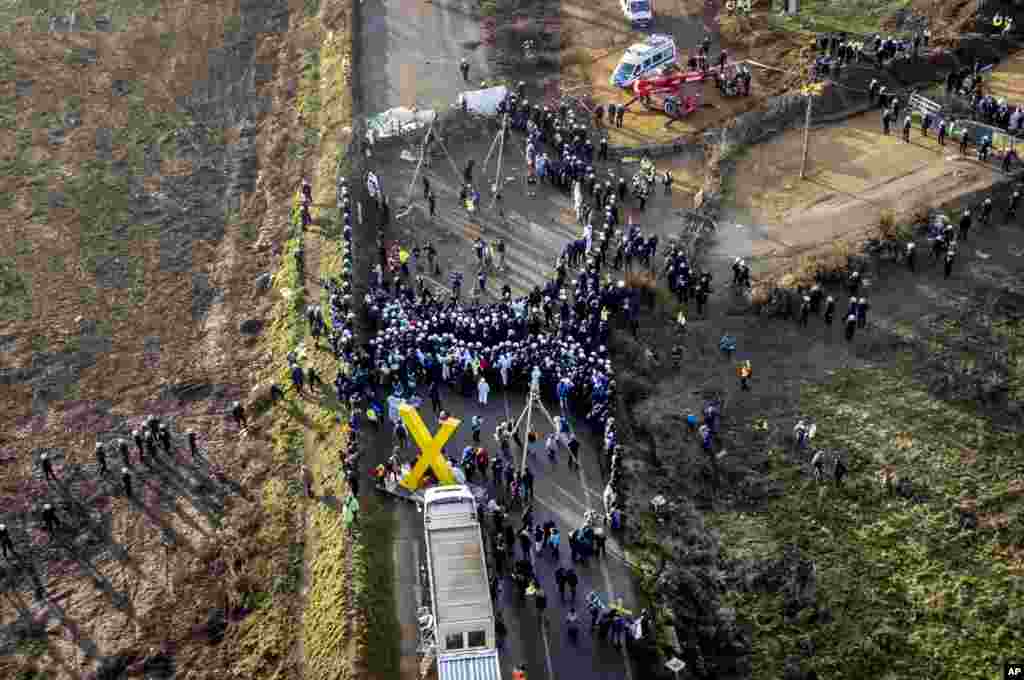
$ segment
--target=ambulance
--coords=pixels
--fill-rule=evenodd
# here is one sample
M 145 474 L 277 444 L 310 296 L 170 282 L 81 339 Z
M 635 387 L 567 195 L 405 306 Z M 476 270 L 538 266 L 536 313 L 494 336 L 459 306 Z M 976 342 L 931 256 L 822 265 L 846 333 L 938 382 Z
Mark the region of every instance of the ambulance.
M 636 28 L 646 28 L 650 26 L 653 21 L 653 0 L 620 0 L 621 9 L 627 20 Z
M 650 75 L 668 66 L 677 64 L 678 54 L 674 39 L 671 35 L 655 34 L 642 43 L 636 43 L 627 49 L 610 78 L 611 85 L 622 88 L 630 87 L 639 78 Z

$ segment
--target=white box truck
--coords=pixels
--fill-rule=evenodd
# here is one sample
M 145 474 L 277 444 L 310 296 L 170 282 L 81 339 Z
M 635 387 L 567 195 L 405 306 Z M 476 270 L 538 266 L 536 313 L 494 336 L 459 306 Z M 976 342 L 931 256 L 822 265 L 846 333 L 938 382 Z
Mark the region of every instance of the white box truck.
M 500 668 L 495 636 L 495 623 L 486 564 L 482 531 L 477 516 L 477 501 L 469 488 L 463 484 L 428 489 L 425 493 L 423 510 L 429 580 L 431 591 L 437 654 L 438 680 L 500 680 Z

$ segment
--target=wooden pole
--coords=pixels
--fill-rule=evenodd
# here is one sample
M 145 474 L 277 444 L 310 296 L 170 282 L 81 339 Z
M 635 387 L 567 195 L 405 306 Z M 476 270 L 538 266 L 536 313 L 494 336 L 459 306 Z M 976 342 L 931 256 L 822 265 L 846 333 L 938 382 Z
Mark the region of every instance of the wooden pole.
M 520 476 L 526 473 L 527 461 L 527 456 L 529 449 L 529 436 L 532 418 L 532 412 L 533 402 L 535 397 L 533 389 L 531 388 L 530 394 L 525 414 L 526 418 L 526 426 L 525 430 L 522 434 L 523 438 L 523 443 L 522 460 L 520 470 Z
M 499 133 L 500 141 L 498 154 L 496 176 L 494 185 L 492 187 L 492 199 L 490 209 L 494 208 L 501 185 L 501 176 L 504 140 L 506 133 L 508 115 L 506 112 L 502 119 L 501 129 Z M 486 171 L 486 166 L 484 170 Z
M 809 141 L 809 129 L 811 121 L 812 107 L 812 97 L 807 94 L 807 101 L 803 147 L 800 175 L 800 179 L 806 179 L 806 168 L 808 155 Z
M 413 176 L 408 187 L 405 203 L 409 205 L 416 180 L 418 177 L 425 159 L 426 151 L 432 132 L 434 123 L 436 116 L 431 121 L 421 145 L 420 154 Z

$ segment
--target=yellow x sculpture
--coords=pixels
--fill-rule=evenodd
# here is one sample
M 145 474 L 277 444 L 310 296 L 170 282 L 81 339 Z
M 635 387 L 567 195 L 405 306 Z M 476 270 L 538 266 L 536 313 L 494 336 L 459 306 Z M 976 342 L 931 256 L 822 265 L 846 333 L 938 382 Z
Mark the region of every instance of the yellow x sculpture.
M 431 435 L 415 408 L 405 403 L 399 407 L 399 413 L 407 430 L 422 452 L 414 467 L 410 471 L 399 483 L 409 491 L 416 491 L 426 471 L 431 469 L 441 485 L 457 484 L 453 471 L 440 451 L 462 421 L 450 417 L 442 423 L 436 436 Z

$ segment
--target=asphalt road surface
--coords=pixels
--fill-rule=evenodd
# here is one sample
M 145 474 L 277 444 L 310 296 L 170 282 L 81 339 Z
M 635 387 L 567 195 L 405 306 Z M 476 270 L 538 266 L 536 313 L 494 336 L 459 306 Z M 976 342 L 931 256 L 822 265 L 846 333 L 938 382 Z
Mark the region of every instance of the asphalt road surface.
M 575 565 L 580 581 L 575 602 L 561 602 L 553 579 L 556 567 L 569 565 L 568 533 L 581 525 L 587 509 L 603 512 L 602 495 L 603 488 L 596 449 L 585 432 L 581 432 L 581 470 L 570 472 L 564 448 L 552 464 L 544 452 L 527 463 L 535 475 L 534 522 L 542 524 L 550 519 L 555 522 L 563 536 L 559 563 L 548 552 L 534 560 L 536 573 L 548 596 L 547 625 L 541 627 L 532 597 L 520 602 L 511 579 L 505 577 L 496 606 L 503 614 L 509 633 L 501 657 L 504 677 L 510 677 L 514 664 L 525 663 L 531 671 L 529 677 L 552 680 L 568 677 L 604 679 L 633 678 L 633 672 L 623 651 L 597 638 L 590 630 L 585 598 L 590 591 L 598 591 L 606 602 L 621 597 L 624 607 L 640 613 L 632 574 L 621 557 L 622 553 L 614 535 L 607 540 L 608 556 Z M 401 524 L 395 550 L 400 588 L 397 599 L 404 631 L 412 631 L 415 609 L 422 601 L 428 584 L 416 575 L 426 558 L 422 530 L 422 516 L 411 502 L 393 499 Z M 524 395 L 495 387 L 485 408 L 445 387 L 442 391 L 443 407 L 463 422 L 445 447 L 448 454 L 458 459 L 463 448 L 473 443 L 469 419 L 480 414 L 484 420 L 482 444 L 494 453 L 493 430 L 499 420 L 519 417 L 525 406 Z M 388 427 L 378 432 L 363 468 L 386 460 L 394 444 Z M 578 644 L 569 643 L 564 619 L 574 604 L 581 621 Z M 533 408 L 530 429 L 544 436 L 554 428 L 540 409 Z M 402 636 L 403 669 L 414 668 L 415 637 Z M 431 433 L 437 430 L 437 421 L 426 402 L 420 412 Z M 518 528 L 520 508 L 509 511 L 509 522 Z M 412 442 L 402 455 L 411 460 L 417 453 Z M 552 417 L 558 414 L 557 406 L 546 404 Z M 516 452 L 518 462 L 522 452 Z
M 452 158 L 436 158 L 427 173 L 438 199 L 438 217 L 429 221 L 419 178 L 410 196 L 419 201 L 405 218 L 393 221 L 386 231 L 387 238 L 407 245 L 433 238 L 445 270 L 437 283 L 446 284 L 452 267 L 466 272 L 465 292 L 475 284 L 472 243 L 479 233 L 489 240 L 501 234 L 508 245 L 509 271 L 492 278 L 488 288 L 495 294 L 506 280 L 518 295 L 543 282 L 563 246 L 582 231 L 574 221 L 569 197 L 549 187 L 541 187 L 536 198 L 527 197 L 523 180 L 525 165 L 522 138 L 516 134 L 504 150 L 501 177 L 512 178 L 505 187 L 504 217 L 485 198 L 483 215 L 470 215 L 457 201 L 465 161 L 474 157 L 481 168 L 494 137 L 490 134 L 458 135 L 446 142 Z M 470 0 L 365 0 L 363 6 L 361 83 L 367 116 L 398 106 L 445 109 L 454 104 L 459 93 L 500 72 L 518 77 L 514 48 L 522 35 L 512 36 L 509 47 L 481 33 L 479 22 L 469 12 Z M 509 634 L 501 654 L 504 677 L 510 677 L 514 664 L 526 663 L 531 680 L 573 677 L 582 679 L 633 678 L 632 668 L 624 652 L 592 637 L 584 599 L 589 592 L 596 589 L 606 601 L 621 597 L 626 608 L 639 609 L 632 577 L 614 537 L 608 539 L 608 556 L 576 567 L 580 580 L 576 604 L 582 625 L 578 645 L 570 646 L 563 624 L 570 605 L 560 603 L 553 576 L 557 564 L 545 555 L 535 568 L 548 595 L 548 625 L 540 627 L 532 598 L 521 604 L 509 579 L 496 605 L 503 611 Z M 568 534 L 582 524 L 586 509 L 602 510 L 603 485 L 596 450 L 584 436 L 580 472 L 569 472 L 564 451 L 555 465 L 544 456 L 530 464 L 535 474 L 535 522 L 554 520 L 563 535 L 561 563 L 569 562 Z M 399 526 L 394 543 L 398 615 L 402 630 L 402 677 L 415 678 L 417 630 L 415 610 L 424 601 L 426 585 L 419 571 L 426 560 L 421 516 L 413 504 L 394 499 Z M 445 408 L 464 421 L 446 449 L 457 453 L 472 440 L 468 419 L 475 413 L 482 415 L 489 448 L 494 451 L 493 430 L 498 420 L 523 411 L 525 395 L 505 395 L 496 387 L 486 409 L 444 389 Z M 395 212 L 403 203 L 416 165 L 400 158 L 403 148 L 417 154 L 418 139 L 414 136 L 403 142 L 379 143 L 369 167 L 377 173 Z M 387 458 L 393 445 L 389 428 L 383 428 L 374 438 L 363 460 L 363 472 Z M 535 73 L 527 85 L 528 97 L 536 99 L 551 74 Z M 648 219 L 665 222 L 672 203 L 662 200 Z M 486 194 L 485 179 L 498 173 L 494 155 L 486 172 L 481 171 L 477 186 Z M 463 56 L 470 61 L 470 83 L 464 82 L 457 66 Z M 552 428 L 538 412 L 531 428 L 544 434 Z M 523 29 L 519 15 L 506 29 L 537 30 L 532 24 Z M 433 432 L 437 425 L 428 408 L 421 414 Z M 379 220 L 368 204 L 362 211 L 366 220 Z
M 471 13 L 472 0 L 364 0 L 362 7 L 363 23 L 361 35 L 362 59 L 361 73 L 366 115 L 372 115 L 397 106 L 444 109 L 455 103 L 459 92 L 476 87 L 488 73 L 479 24 Z M 465 84 L 458 69 L 461 58 L 469 60 L 471 85 Z
M 463 294 L 468 294 L 476 284 L 476 257 L 472 245 L 478 236 L 491 243 L 501 237 L 507 246 L 507 271 L 493 273 L 488 280 L 489 296 L 496 297 L 507 282 L 515 295 L 525 294 L 536 285 L 543 286 L 563 246 L 582 235 L 582 226 L 577 223 L 570 195 L 550 185 L 538 184 L 535 197 L 528 196 L 524 179 L 526 168 L 523 136 L 513 132 L 503 149 L 501 171 L 503 197 L 500 214 L 487 189 L 497 177 L 497 148 L 490 153 L 494 132 L 478 131 L 472 135 L 450 135 L 444 145 L 447 150 L 435 155 L 429 168 L 424 165 L 416 175 L 416 162 L 399 158 L 418 157 L 419 136 L 378 144 L 371 166 L 380 179 L 383 192 L 388 196 L 394 215 L 401 215 L 411 203 L 409 213 L 392 221 L 389 237 L 407 248 L 432 240 L 439 252 L 440 276 L 425 275 L 447 287 L 452 269 L 464 273 Z M 662 244 L 682 227 L 680 211 L 692 207 L 691 196 L 678 188 L 666 197 L 660 184 L 652 192 L 643 212 L 629 197 L 623 206 L 623 220 L 631 216 L 645 234 L 658 233 Z M 458 202 L 463 169 L 470 158 L 476 160 L 475 184 L 482 196 L 480 210 L 471 214 Z M 598 176 L 607 180 L 623 174 L 629 182 L 639 167 L 636 163 L 622 164 L 616 162 L 594 162 Z M 437 200 L 436 215 L 430 219 L 427 203 L 423 198 L 422 175 L 426 175 Z

